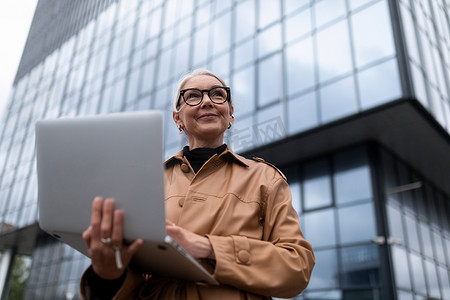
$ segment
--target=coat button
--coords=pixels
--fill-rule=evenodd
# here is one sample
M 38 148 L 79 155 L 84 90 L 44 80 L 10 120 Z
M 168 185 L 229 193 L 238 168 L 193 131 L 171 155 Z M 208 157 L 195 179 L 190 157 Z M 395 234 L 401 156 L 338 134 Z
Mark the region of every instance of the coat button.
M 248 251 L 246 250 L 240 250 L 237 255 L 240 262 L 245 263 L 243 264 L 248 263 L 249 259 L 250 259 L 250 255 Z
M 184 200 L 182 197 L 180 200 L 179 198 L 178 204 L 181 208 L 182 206 L 183 208 Z
M 181 170 L 185 173 L 189 173 L 190 170 L 187 164 L 183 163 L 181 165 Z

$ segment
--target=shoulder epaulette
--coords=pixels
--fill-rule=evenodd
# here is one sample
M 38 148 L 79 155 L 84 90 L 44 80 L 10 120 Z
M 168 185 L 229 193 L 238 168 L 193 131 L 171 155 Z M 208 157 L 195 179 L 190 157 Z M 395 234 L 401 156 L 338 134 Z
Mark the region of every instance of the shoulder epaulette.
M 286 176 L 277 168 L 277 167 L 270 163 L 265 161 L 264 159 L 257 157 L 252 157 L 252 160 L 259 162 L 264 163 L 270 166 L 276 170 L 281 176 L 286 182 L 287 180 Z

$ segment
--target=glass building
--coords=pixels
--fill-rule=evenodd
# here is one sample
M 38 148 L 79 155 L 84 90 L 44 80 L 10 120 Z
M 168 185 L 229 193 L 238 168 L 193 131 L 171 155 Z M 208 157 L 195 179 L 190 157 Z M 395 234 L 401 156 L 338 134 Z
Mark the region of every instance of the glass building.
M 39 0 L 6 110 L 0 118 L 0 252 L 0 299 L 7 299 L 18 256 L 30 261 L 22 299 L 78 299 L 79 278 L 90 262 L 86 257 L 42 232 L 38 227 L 37 192 L 34 145 L 34 124 L 37 119 L 155 109 L 165 112 L 165 153 L 168 158 L 187 143 L 173 122 L 170 103 L 177 81 L 184 72 L 196 68 L 207 68 L 223 77 L 231 88 L 237 120 L 225 139 L 234 151 L 249 157 L 258 156 L 280 167 L 287 175 L 305 236 L 314 246 L 317 261 L 309 287 L 295 299 L 450 299 L 450 134 L 450 21 L 448 0 L 171 0 L 78 0 Z

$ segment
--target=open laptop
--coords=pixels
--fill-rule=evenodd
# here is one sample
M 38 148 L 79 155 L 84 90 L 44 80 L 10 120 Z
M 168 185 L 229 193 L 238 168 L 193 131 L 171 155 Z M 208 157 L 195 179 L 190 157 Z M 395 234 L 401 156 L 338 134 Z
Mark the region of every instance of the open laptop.
M 155 275 L 204 282 L 215 285 L 219 283 L 198 262 L 166 235 L 163 160 L 163 120 L 162 113 L 158 111 L 140 111 L 103 115 L 41 120 L 36 123 L 36 155 L 38 180 L 39 224 L 42 229 L 72 247 L 87 255 L 87 248 L 82 238 L 82 233 L 90 225 L 92 202 L 95 196 L 110 197 L 115 198 L 115 207 L 124 211 L 124 238 L 129 241 L 139 238 L 144 239 L 144 244 L 132 259 L 131 266 L 135 270 Z

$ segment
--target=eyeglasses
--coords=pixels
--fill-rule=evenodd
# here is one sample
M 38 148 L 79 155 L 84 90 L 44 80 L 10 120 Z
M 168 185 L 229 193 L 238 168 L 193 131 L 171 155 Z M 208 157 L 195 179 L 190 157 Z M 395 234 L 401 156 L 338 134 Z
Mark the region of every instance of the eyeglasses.
M 226 102 L 230 100 L 230 87 L 214 87 L 208 90 L 202 90 L 194 88 L 185 89 L 180 91 L 180 95 L 179 97 L 183 99 L 185 103 L 191 106 L 197 106 L 202 102 L 204 93 L 207 92 L 210 99 L 213 103 L 217 104 L 221 104 Z M 178 99 L 177 106 L 181 105 L 180 104 Z

